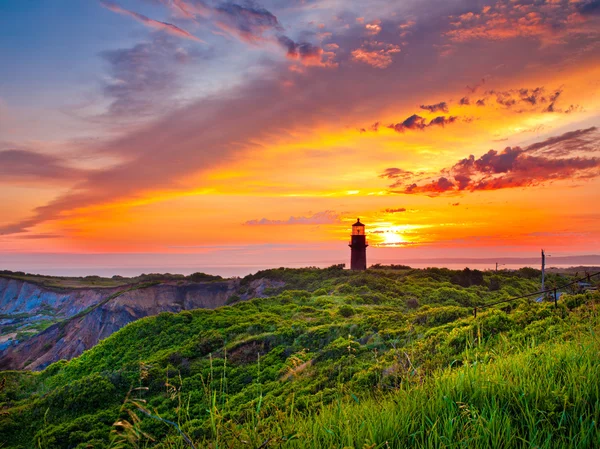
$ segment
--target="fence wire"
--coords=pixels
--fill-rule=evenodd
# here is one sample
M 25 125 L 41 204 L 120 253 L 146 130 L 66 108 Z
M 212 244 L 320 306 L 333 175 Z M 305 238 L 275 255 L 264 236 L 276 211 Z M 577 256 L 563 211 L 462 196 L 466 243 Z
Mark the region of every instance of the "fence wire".
M 476 318 L 477 311 L 483 309 L 497 305 L 511 302 L 516 300 L 528 298 L 535 296 L 541 295 L 545 295 L 547 293 L 554 293 L 554 297 L 555 305 L 557 300 L 556 296 L 557 290 L 566 288 L 584 281 L 590 281 L 593 277 L 600 276 L 600 272 L 595 272 L 597 273 L 588 274 L 584 277 L 573 281 L 563 285 L 543 290 L 538 291 L 528 294 L 499 301 L 492 303 L 485 304 L 474 307 L 474 315 Z

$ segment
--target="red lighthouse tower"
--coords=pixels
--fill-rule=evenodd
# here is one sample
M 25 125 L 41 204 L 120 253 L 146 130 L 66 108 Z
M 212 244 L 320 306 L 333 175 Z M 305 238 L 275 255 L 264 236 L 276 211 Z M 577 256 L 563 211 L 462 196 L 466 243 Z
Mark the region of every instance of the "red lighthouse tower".
M 365 226 L 358 218 L 356 223 L 352 225 L 352 231 L 351 240 L 349 245 L 351 249 L 351 270 L 366 270 L 367 266 L 366 259 L 366 249 L 368 245 L 365 234 Z

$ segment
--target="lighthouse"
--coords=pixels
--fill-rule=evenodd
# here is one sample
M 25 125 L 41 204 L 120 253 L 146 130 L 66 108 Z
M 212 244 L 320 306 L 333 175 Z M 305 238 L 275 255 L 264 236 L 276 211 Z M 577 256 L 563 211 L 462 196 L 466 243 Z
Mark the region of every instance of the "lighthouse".
M 356 223 L 352 225 L 352 229 L 351 240 L 349 245 L 351 249 L 351 270 L 366 270 L 367 266 L 366 259 L 366 249 L 368 245 L 365 234 L 365 226 L 358 218 Z

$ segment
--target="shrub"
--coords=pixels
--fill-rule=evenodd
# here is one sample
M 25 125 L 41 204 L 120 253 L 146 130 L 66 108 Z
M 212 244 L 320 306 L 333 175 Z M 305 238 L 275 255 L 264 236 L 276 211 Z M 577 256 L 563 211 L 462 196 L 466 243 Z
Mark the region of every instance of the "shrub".
M 510 330 L 513 326 L 513 322 L 506 313 L 500 310 L 492 310 L 480 315 L 480 324 L 483 331 L 484 335 L 494 335 L 499 333 Z
M 479 298 L 471 292 L 465 290 L 461 290 L 454 288 L 446 287 L 442 287 L 435 290 L 431 296 L 430 294 L 430 299 L 435 302 L 443 304 L 451 302 L 465 306 L 469 307 L 474 305 L 478 303 Z
M 355 313 L 355 309 L 349 305 L 343 305 L 339 308 L 338 312 L 341 316 L 347 318 L 354 315 Z
M 451 306 L 432 308 L 428 306 L 424 306 L 420 311 L 415 314 L 414 323 L 416 324 L 432 326 L 445 324 L 466 316 L 470 314 L 470 310 L 461 307 Z
M 226 305 L 230 305 L 240 301 L 241 299 L 239 295 L 235 294 L 234 294 L 227 298 L 227 299 L 225 303 Z
M 418 299 L 415 297 L 410 297 L 405 300 L 406 307 L 410 309 L 418 309 L 420 305 Z
M 222 276 L 208 274 L 199 272 L 196 272 L 190 275 L 186 278 L 193 282 L 208 282 L 218 280 L 223 280 Z

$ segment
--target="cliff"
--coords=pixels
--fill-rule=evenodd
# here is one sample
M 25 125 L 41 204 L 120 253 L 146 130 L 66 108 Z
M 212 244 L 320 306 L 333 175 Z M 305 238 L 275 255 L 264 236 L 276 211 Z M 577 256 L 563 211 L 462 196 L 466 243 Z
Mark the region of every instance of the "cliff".
M 200 308 L 212 309 L 225 305 L 231 297 L 243 299 L 262 295 L 265 288 L 283 285 L 266 280 L 254 280 L 244 295 L 237 295 L 241 281 L 234 279 L 215 282 L 154 282 L 114 288 L 84 289 L 53 289 L 14 279 L 0 278 L 0 333 L 5 337 L 0 349 L 0 370 L 13 369 L 39 370 L 58 360 L 76 357 L 127 324 L 140 318 L 166 312 L 176 312 Z M 35 328 L 45 324 L 50 326 L 41 331 Z
M 75 314 L 100 301 L 104 296 L 114 293 L 118 288 L 89 289 L 85 288 L 70 289 L 50 288 L 33 283 L 7 277 L 0 277 L 0 313 L 4 315 L 14 315 L 27 314 L 32 315 L 50 312 L 58 317 L 67 317 Z

